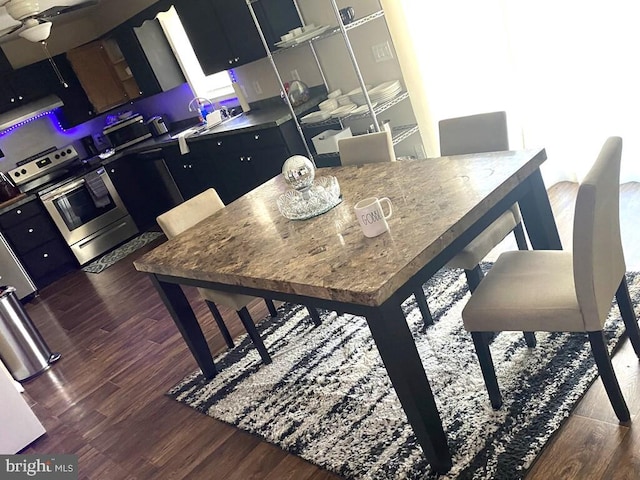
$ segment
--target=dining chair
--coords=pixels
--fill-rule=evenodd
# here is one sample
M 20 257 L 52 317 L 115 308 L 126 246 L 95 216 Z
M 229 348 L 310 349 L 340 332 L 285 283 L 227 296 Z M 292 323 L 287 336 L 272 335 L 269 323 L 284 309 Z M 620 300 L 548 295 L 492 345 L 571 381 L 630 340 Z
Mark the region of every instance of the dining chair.
M 384 131 L 359 135 L 338 140 L 338 146 L 341 164 L 344 166 L 351 165 L 358 165 L 368 163 L 373 163 L 392 162 L 396 160 L 391 134 L 389 131 Z
M 224 305 L 235 310 L 265 364 L 271 363 L 271 358 L 257 330 L 247 307 L 255 298 L 250 296 L 217 291 L 203 288 L 196 288 L 210 310 L 229 348 L 234 348 L 234 343 L 229 331 L 218 309 L 217 304 Z M 169 240 L 225 207 L 215 189 L 210 188 L 175 207 L 157 217 L 157 222 Z M 271 300 L 265 299 L 266 304 L 271 316 L 275 317 L 277 313 L 275 306 Z
M 462 312 L 464 326 L 471 333 L 492 406 L 499 409 L 502 402 L 488 342 L 483 332 L 513 330 L 587 332 L 598 370 L 613 408 L 620 421 L 629 421 L 630 415 L 611 363 L 603 333 L 603 327 L 615 295 L 626 330 L 636 354 L 640 358 L 640 333 L 631 301 L 625 275 L 626 269 L 620 234 L 619 209 L 619 184 L 622 138 L 612 137 L 606 140 L 595 163 L 579 186 L 575 208 L 573 239 L 573 251 L 545 251 L 541 250 L 505 252 L 501 255 L 473 294 Z
M 446 156 L 509 150 L 508 133 L 506 112 L 500 111 L 440 120 L 439 125 L 440 151 L 442 156 Z M 514 204 L 467 245 L 447 264 L 448 267 L 464 269 L 470 291 L 474 291 L 483 277 L 483 273 L 480 267 L 480 263 L 496 245 L 500 243 L 509 233 L 513 232 L 519 249 L 526 250 L 528 246 L 518 205 Z
M 366 134 L 340 139 L 338 145 L 341 164 L 345 166 L 360 165 L 370 163 L 395 162 L 396 160 L 391 133 L 385 129 L 384 131 Z M 413 292 L 415 299 L 422 316 L 425 326 L 433 324 L 433 319 L 423 290 L 420 288 Z

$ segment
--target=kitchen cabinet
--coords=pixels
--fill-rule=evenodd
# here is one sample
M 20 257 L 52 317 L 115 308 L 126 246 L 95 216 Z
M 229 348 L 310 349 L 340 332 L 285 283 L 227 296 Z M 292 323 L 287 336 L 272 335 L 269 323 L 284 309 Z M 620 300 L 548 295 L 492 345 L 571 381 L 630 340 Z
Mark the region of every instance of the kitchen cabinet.
M 114 34 L 120 48 L 130 68 L 143 96 L 149 96 L 169 90 L 187 82 L 158 20 L 146 20 L 140 27 L 124 26 Z
M 292 0 L 257 0 L 251 4 L 270 50 L 272 51 L 276 49 L 275 43 L 281 41 L 281 36 L 298 27 L 302 27 L 302 23 Z
M 186 200 L 200 193 L 208 188 L 215 188 L 222 198 L 221 192 L 223 185 L 218 173 L 214 160 L 205 145 L 210 143 L 207 141 L 202 141 L 194 145 L 190 144 L 190 152 L 185 155 L 181 155 L 177 146 L 163 148 L 166 163 L 170 173 L 174 180 L 184 200 Z
M 76 268 L 77 264 L 68 246 L 61 236 L 50 217 L 38 200 L 34 198 L 33 200 L 0 214 L 0 228 L 11 246 L 36 286 L 40 289 Z
M 17 70 L 9 71 L 0 76 L 0 111 L 7 111 L 20 106 L 31 101 L 44 97 L 52 92 L 57 80 L 55 73 L 47 61 L 29 65 Z
M 293 120 L 277 127 L 270 127 L 244 132 L 215 135 L 206 135 L 202 138 L 188 140 L 190 152 L 182 156 L 175 144 L 162 149 L 169 170 L 182 196 L 186 200 L 209 188 L 214 188 L 226 205 L 280 173 L 284 162 L 290 156 L 296 154 L 305 154 L 306 150 L 303 142 L 297 132 Z
M 265 50 L 254 22 L 247 5 L 244 0 L 191 0 L 187 2 L 176 2 L 175 7 L 203 70 L 205 74 L 213 74 L 257 60 L 266 56 Z
M 65 54 L 54 57 L 54 61 L 66 85 L 61 84 L 57 78 L 52 92 L 60 97 L 64 105 L 56 114 L 63 128 L 67 129 L 93 119 L 96 112 Z
M 164 160 L 164 151 L 160 148 L 155 148 L 148 151 L 127 155 L 105 166 L 108 175 L 115 187 L 124 204 L 140 231 L 145 231 L 152 227 L 156 226 L 156 217 L 181 203 L 183 199 L 170 173 Z
M 104 112 L 110 109 L 126 103 L 140 96 L 141 92 L 131 71 L 119 47 L 114 39 L 104 39 L 81 46 L 67 52 L 67 57 L 89 99 L 98 113 Z

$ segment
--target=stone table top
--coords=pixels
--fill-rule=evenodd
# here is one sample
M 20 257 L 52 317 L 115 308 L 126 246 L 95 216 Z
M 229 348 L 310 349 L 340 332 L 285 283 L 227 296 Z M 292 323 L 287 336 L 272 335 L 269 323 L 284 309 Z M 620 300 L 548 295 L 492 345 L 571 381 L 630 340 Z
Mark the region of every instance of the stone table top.
M 278 211 L 276 200 L 288 188 L 281 174 L 171 240 L 159 246 L 133 263 L 142 272 L 206 281 L 370 306 L 379 306 L 440 252 L 540 166 L 547 157 L 543 149 L 479 154 L 318 169 L 315 177 L 333 175 L 338 179 L 343 197 L 342 203 L 328 212 L 312 219 L 298 221 L 286 219 Z M 373 196 L 391 198 L 394 214 L 388 221 L 391 230 L 373 239 L 363 235 L 353 211 L 356 201 Z

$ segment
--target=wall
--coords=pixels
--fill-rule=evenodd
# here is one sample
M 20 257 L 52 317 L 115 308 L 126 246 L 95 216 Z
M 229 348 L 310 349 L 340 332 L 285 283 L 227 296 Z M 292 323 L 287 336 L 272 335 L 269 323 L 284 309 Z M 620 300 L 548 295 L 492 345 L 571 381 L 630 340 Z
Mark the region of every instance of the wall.
M 14 168 L 17 162 L 43 151 L 52 146 L 61 148 L 72 143 L 83 157 L 85 153 L 79 140 L 85 136 L 102 132 L 108 113 L 65 131 L 60 125 L 55 114 L 50 114 L 26 124 L 12 131 L 0 136 L 0 147 L 6 156 L 0 159 L 0 171 L 5 172 Z M 125 105 L 115 111 L 133 110 L 140 113 L 146 118 L 158 114 L 166 114 L 171 123 L 193 117 L 193 113 L 188 111 L 188 103 L 193 97 L 193 93 L 186 83 L 169 91 L 134 102 L 130 106 Z

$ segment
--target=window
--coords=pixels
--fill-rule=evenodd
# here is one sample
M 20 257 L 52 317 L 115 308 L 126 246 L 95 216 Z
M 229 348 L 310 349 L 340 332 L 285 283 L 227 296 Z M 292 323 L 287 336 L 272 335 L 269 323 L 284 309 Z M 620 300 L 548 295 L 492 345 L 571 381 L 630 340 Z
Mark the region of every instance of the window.
M 192 89 L 196 96 L 204 97 L 214 101 L 224 100 L 235 96 L 230 75 L 225 71 L 210 75 L 205 75 L 195 54 L 175 8 L 171 7 L 167 12 L 158 13 L 157 17 L 162 27 L 174 53 Z

